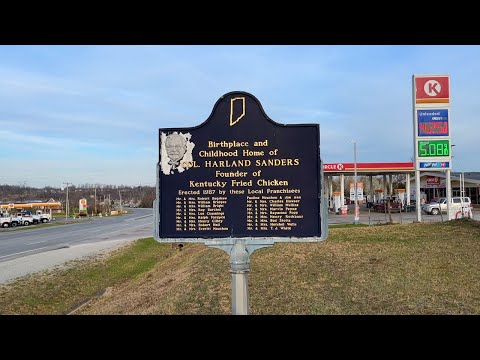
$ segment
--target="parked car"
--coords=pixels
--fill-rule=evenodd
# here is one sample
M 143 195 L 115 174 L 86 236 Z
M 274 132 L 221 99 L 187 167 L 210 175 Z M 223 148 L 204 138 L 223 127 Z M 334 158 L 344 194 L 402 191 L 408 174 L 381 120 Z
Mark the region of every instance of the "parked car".
M 431 202 L 427 204 L 423 204 L 421 210 L 428 214 L 437 215 L 441 211 L 447 213 L 447 198 L 441 198 L 436 202 Z M 462 210 L 462 205 L 467 207 L 471 207 L 471 201 L 469 197 L 452 197 L 450 207 L 454 212 Z
M 406 213 L 407 212 L 415 212 L 416 210 L 416 202 L 415 200 L 411 200 L 410 203 L 410 205 L 405 205 L 404 209 Z
M 385 199 L 381 199 L 377 204 L 376 202 L 373 206 L 373 210 L 375 211 L 382 212 L 389 212 L 387 211 L 394 212 L 400 212 L 401 210 L 401 203 L 398 202 L 394 200 Z

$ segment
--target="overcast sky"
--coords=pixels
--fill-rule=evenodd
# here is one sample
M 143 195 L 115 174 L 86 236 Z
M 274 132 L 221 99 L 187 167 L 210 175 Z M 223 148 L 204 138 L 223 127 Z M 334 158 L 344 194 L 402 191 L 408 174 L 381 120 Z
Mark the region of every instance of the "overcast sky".
M 357 162 L 411 162 L 413 154 L 412 74 L 449 74 L 451 103 L 450 122 L 453 150 L 453 171 L 480 171 L 478 144 L 480 140 L 480 122 L 478 118 L 480 87 L 480 46 L 330 46 L 260 46 L 83 46 L 0 46 L 0 121 L 1 161 L 0 184 L 59 187 L 64 180 L 76 184 L 155 185 L 155 169 L 158 156 L 158 129 L 165 127 L 188 127 L 200 124 L 209 116 L 216 101 L 224 94 L 236 90 L 250 92 L 259 100 L 268 116 L 278 123 L 320 123 L 321 156 L 324 162 L 353 162 L 353 140 L 357 141 Z

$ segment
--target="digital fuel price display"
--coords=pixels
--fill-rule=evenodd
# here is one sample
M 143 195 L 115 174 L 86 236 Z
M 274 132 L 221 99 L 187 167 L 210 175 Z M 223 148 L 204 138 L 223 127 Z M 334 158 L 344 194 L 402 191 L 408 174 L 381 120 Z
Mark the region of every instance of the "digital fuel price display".
M 449 136 L 449 128 L 448 109 L 444 109 L 432 110 L 417 110 L 418 129 L 418 136 Z
M 418 158 L 439 157 L 450 157 L 450 140 L 428 140 L 424 141 L 420 140 L 422 141 L 418 141 Z

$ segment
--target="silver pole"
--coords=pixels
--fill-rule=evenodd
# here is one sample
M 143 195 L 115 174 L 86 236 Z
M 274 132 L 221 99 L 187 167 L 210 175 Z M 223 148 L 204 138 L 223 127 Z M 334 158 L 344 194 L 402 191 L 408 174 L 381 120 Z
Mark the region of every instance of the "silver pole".
M 345 199 L 344 195 L 345 191 L 344 187 L 345 187 L 344 183 L 345 181 L 343 172 L 340 176 L 340 186 L 341 196 L 340 200 L 341 204 L 341 209 L 342 209 L 345 203 Z
M 358 204 L 357 185 L 357 172 L 356 153 L 356 141 L 353 141 L 354 147 L 354 195 L 355 211 L 354 224 L 358 224 L 359 219 L 358 212 L 359 214 Z
M 446 171 L 446 179 L 447 205 L 447 211 L 448 215 L 447 216 L 447 220 L 452 220 L 454 216 L 453 215 L 451 209 L 452 211 L 451 202 L 452 201 L 451 196 L 452 189 L 451 186 L 451 171 L 452 170 L 448 169 Z
M 232 277 L 232 315 L 248 315 L 249 311 L 248 273 L 250 270 L 250 263 L 249 254 L 245 245 L 243 242 L 236 242 L 231 251 L 230 256 L 230 261 Z
M 410 204 L 410 173 L 406 173 L 406 198 L 405 202 L 408 207 Z
M 121 192 L 119 189 L 119 193 L 120 205 L 120 210 L 123 211 L 122 200 L 121 196 Z
M 230 244 L 226 242 L 222 244 L 218 240 L 206 241 L 205 245 L 223 250 L 230 255 L 230 271 L 232 275 L 232 315 L 249 315 L 249 299 L 248 278 L 248 274 L 250 270 L 250 254 L 261 248 L 272 246 L 275 242 L 272 240 L 257 244 L 258 243 L 252 244 L 250 239 L 239 239 Z M 230 241 L 233 239 L 225 239 Z
M 420 179 L 420 172 L 421 171 L 417 170 L 415 172 L 415 189 L 416 195 L 415 193 L 416 203 L 417 221 L 420 222 L 421 222 L 421 206 Z
M 248 273 L 232 273 L 232 315 L 248 315 L 249 306 L 248 281 Z
M 68 194 L 68 188 L 69 184 L 72 184 L 69 182 L 63 182 L 63 184 L 66 184 L 66 206 L 65 211 L 66 209 L 65 217 L 66 215 L 66 220 L 68 220 L 69 207 Z
M 374 200 L 374 196 L 373 181 L 373 177 L 371 174 L 369 178 L 370 192 L 370 201 L 373 205 Z M 368 201 L 367 202 L 368 204 Z

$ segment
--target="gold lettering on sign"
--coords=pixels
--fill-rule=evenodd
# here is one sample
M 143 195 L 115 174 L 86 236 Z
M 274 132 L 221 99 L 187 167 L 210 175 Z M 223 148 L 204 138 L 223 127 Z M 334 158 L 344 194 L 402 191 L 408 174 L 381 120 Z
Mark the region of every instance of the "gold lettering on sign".
M 230 126 L 232 126 L 239 122 L 245 115 L 245 97 L 237 97 L 231 99 L 230 118 Z M 233 118 L 234 114 L 234 104 L 236 100 L 237 100 L 241 101 L 242 111 L 241 115 L 237 116 L 236 119 Z

